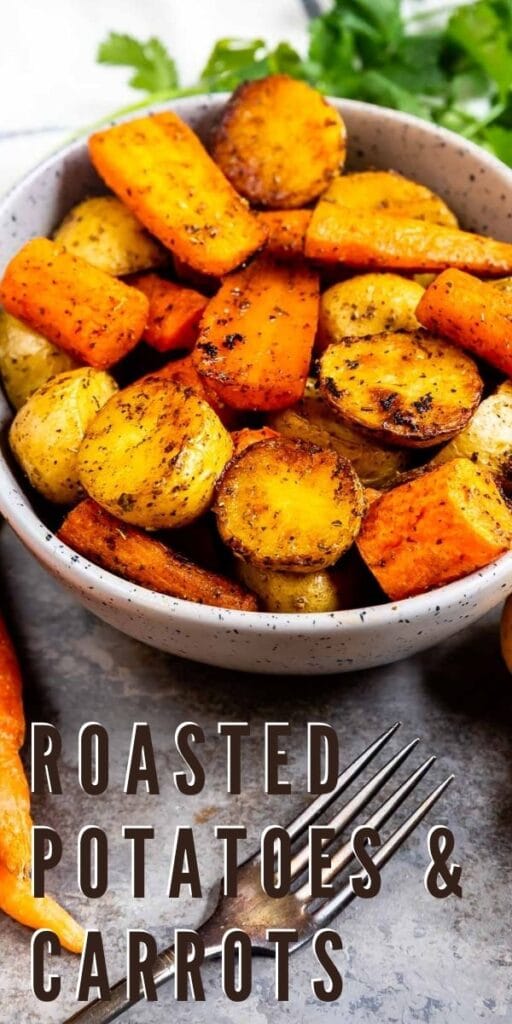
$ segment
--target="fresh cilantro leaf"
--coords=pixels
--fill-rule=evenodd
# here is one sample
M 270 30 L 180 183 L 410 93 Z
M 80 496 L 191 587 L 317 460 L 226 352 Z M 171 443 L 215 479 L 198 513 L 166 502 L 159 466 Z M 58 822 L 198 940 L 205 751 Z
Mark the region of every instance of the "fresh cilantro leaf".
M 179 89 L 179 82 L 176 66 L 174 61 L 161 41 L 153 37 L 145 42 L 141 42 L 130 36 L 115 33 L 111 33 L 107 39 L 100 45 L 97 56 L 97 61 L 104 64 L 131 67 L 136 71 L 128 83 L 134 88 L 143 90 L 149 93 Z

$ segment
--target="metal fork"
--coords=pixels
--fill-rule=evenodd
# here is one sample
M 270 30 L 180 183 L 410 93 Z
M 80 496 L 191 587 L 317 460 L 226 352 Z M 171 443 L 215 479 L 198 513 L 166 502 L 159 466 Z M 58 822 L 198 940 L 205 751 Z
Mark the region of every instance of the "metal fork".
M 205 944 L 205 958 L 220 955 L 224 933 L 231 928 L 241 928 L 250 936 L 254 953 L 275 956 L 275 946 L 265 938 L 267 928 L 292 928 L 298 933 L 298 939 L 289 949 L 294 951 L 312 939 L 317 929 L 323 927 L 350 904 L 356 895 L 348 878 L 330 896 L 320 900 L 311 898 L 309 883 L 305 875 L 309 859 L 308 841 L 303 845 L 298 844 L 291 865 L 292 893 L 281 898 L 270 898 L 261 887 L 259 851 L 238 867 L 236 897 L 220 896 L 213 912 L 198 930 Z M 391 738 L 401 723 L 397 723 L 379 737 L 339 775 L 334 790 L 315 799 L 286 827 L 290 837 L 294 843 L 347 788 Z M 382 788 L 418 744 L 418 737 L 400 750 L 363 785 L 358 791 L 337 813 L 327 825 L 339 836 Z M 127 997 L 126 978 L 111 988 L 109 1000 L 95 1000 L 80 1010 L 64 1023 L 106 1024 L 116 1019 L 145 996 L 142 988 L 135 999 Z M 388 861 L 436 803 L 454 777 L 449 776 L 429 794 L 377 849 L 372 858 L 374 864 L 380 868 Z M 363 825 L 379 830 L 399 807 L 435 762 L 433 755 L 426 760 L 373 812 Z M 330 866 L 323 871 L 322 882 L 329 883 L 338 878 L 355 857 L 349 837 L 332 855 Z M 159 954 L 152 970 L 155 985 L 160 986 L 174 975 L 174 952 L 172 946 Z M 363 869 L 359 877 L 367 880 L 368 874 Z

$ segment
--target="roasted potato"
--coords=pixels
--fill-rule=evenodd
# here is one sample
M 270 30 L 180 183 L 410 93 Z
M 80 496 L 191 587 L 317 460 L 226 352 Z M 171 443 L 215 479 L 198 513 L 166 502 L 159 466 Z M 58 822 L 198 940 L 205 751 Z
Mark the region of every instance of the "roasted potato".
M 507 293 L 512 293 L 512 277 L 508 276 L 507 277 L 499 278 L 495 280 L 488 282 L 492 287 L 497 288 L 501 291 Z
M 100 410 L 117 390 L 116 382 L 106 372 L 87 367 L 59 374 L 31 395 L 16 415 L 10 428 L 9 439 L 12 450 L 34 488 L 51 501 L 61 504 L 68 504 L 78 499 L 82 493 L 78 473 L 77 454 L 85 432 Z
M 394 171 L 370 170 L 336 177 L 321 198 L 338 206 L 346 207 L 352 212 L 362 211 L 366 215 L 373 213 L 381 213 L 423 220 L 440 225 L 457 227 L 457 219 L 442 199 L 425 186 L 411 180 Z
M 431 446 L 449 439 L 466 426 L 480 400 L 483 384 L 474 361 L 457 347 L 425 332 L 393 332 L 368 338 L 346 339 L 328 347 L 320 359 L 320 382 L 322 394 L 342 418 L 387 443 L 421 448 Z
M 193 391 L 171 380 L 156 376 L 144 378 L 121 391 L 104 407 L 91 425 L 81 445 L 78 458 L 80 479 L 85 490 L 99 505 L 126 522 L 150 529 L 183 526 L 199 517 L 210 506 L 216 482 L 233 451 L 233 442 L 213 409 Z
M 237 88 L 227 104 L 214 139 L 213 154 L 215 160 L 237 191 L 256 205 L 274 208 L 296 208 L 306 205 L 318 196 L 341 169 L 345 159 L 346 137 L 344 124 L 339 114 L 319 93 L 304 82 L 280 74 L 244 83 Z
M 409 455 L 406 450 L 383 446 L 336 416 L 335 412 L 323 399 L 316 380 L 309 377 L 303 399 L 294 406 L 274 414 L 269 419 L 270 425 L 284 436 L 310 442 L 322 448 L 332 448 L 351 462 L 362 483 L 367 487 L 386 488 L 392 485 L 400 474 L 406 470 L 409 462 Z
M 365 505 L 362 487 L 350 463 L 333 451 L 298 440 L 272 439 L 246 448 L 229 463 L 219 485 L 214 509 L 221 538 L 236 555 L 263 569 L 271 568 L 288 572 L 317 572 L 333 564 L 351 545 L 358 532 Z
M 305 574 L 300 573 L 282 572 L 259 568 L 246 561 L 238 560 L 236 565 L 238 575 L 242 583 L 259 597 L 262 608 L 268 612 L 281 613 L 298 613 L 331 612 L 337 610 L 340 606 L 341 597 L 335 571 L 327 570 Z
M 46 338 L 32 330 L 16 318 L 4 311 L 0 311 L 0 373 L 7 396 L 12 404 L 17 409 L 21 407 L 30 395 L 58 374 L 78 367 L 76 361 L 68 354 L 52 345 Z
M 490 470 L 507 491 L 512 483 L 512 381 L 506 381 L 497 391 L 482 402 L 465 428 L 437 453 L 432 460 L 431 465 L 439 465 L 457 457 L 466 457 Z
M 115 196 L 102 196 L 87 199 L 72 208 L 55 232 L 54 239 L 74 255 L 79 256 L 94 266 L 115 276 L 127 275 L 163 265 L 169 259 L 164 248 L 150 235 L 127 207 Z
M 420 284 L 396 274 L 388 273 L 370 273 L 354 277 L 334 285 L 326 290 L 321 297 L 318 331 L 317 347 L 322 350 L 330 344 L 348 337 L 361 337 L 393 331 L 414 331 L 421 327 L 414 313 L 424 291 Z

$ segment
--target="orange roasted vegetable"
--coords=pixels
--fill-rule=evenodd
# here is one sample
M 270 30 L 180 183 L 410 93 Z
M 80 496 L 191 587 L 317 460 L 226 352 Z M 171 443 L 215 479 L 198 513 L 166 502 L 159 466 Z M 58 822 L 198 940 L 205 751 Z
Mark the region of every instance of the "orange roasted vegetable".
M 212 160 L 191 128 L 172 111 L 161 113 L 125 122 L 92 135 L 89 140 L 90 155 L 95 168 L 109 186 L 151 232 L 184 262 L 194 269 L 207 274 L 221 275 L 235 268 L 264 243 L 265 230 Z
M 146 377 L 155 377 L 171 380 L 175 380 L 183 386 L 192 390 L 212 407 L 226 427 L 231 430 L 235 428 L 238 420 L 238 414 L 218 400 L 208 383 L 199 374 L 192 353 L 169 362 L 159 369 L 151 372 Z
M 242 270 L 229 276 L 206 308 L 194 356 L 199 373 L 220 399 L 233 408 L 267 410 L 283 408 L 296 402 L 304 391 L 318 319 L 319 293 L 318 275 L 303 265 L 283 265 L 267 257 L 261 257 Z
M 231 436 L 235 447 L 234 455 L 238 454 L 246 448 L 254 444 L 274 438 L 278 438 L 280 436 L 278 432 L 266 426 L 257 429 L 243 428 L 233 432 Z
M 116 519 L 92 500 L 88 498 L 71 510 L 58 532 L 59 539 L 93 562 L 114 573 L 155 592 L 198 603 L 233 609 L 249 611 L 257 609 L 256 599 L 245 588 L 223 576 L 200 567 L 140 530 Z
M 348 212 L 357 212 L 364 216 L 374 213 L 382 213 L 416 219 L 453 227 L 458 227 L 456 217 L 440 197 L 425 186 L 409 179 L 394 171 L 370 170 L 342 175 L 335 178 L 322 196 L 322 201 L 344 207 Z
M 149 312 L 143 339 L 154 348 L 161 352 L 193 347 L 197 336 L 197 328 L 208 299 L 195 290 L 164 279 L 153 273 L 142 275 L 136 275 L 130 279 L 130 284 L 145 294 L 149 302 Z
M 62 946 L 71 952 L 80 953 L 84 946 L 85 933 L 66 910 L 61 907 L 51 896 L 34 897 L 30 880 L 15 877 L 0 861 L 0 909 L 18 922 L 32 929 L 48 929 L 56 933 Z
M 451 266 L 490 276 L 510 273 L 512 269 L 512 244 L 507 243 L 457 229 L 411 218 L 380 213 L 351 212 L 346 208 L 327 201 L 322 198 L 315 209 L 306 234 L 305 255 L 310 258 L 344 264 L 359 268 L 416 271 L 420 272 L 439 271 Z
M 268 254 L 281 258 L 295 258 L 303 256 L 306 231 L 312 216 L 312 211 L 308 209 L 295 209 L 293 210 L 283 210 L 261 211 L 256 214 L 265 227 L 268 233 L 265 249 Z
M 358 550 L 390 600 L 397 600 L 425 592 L 458 579 L 490 563 L 512 547 L 512 513 L 503 499 L 491 474 L 466 458 L 456 458 L 397 487 L 371 503 L 357 540 Z
M 25 735 L 25 723 L 22 699 L 22 678 L 15 652 L 4 623 L 0 617 L 0 859 L 13 874 L 23 876 L 29 872 L 31 859 L 31 836 L 30 795 L 25 773 L 19 754 Z
M 512 302 L 509 294 L 466 273 L 452 269 L 440 274 L 424 293 L 417 308 L 417 317 L 421 323 L 458 344 L 496 367 L 508 376 L 512 376 Z
M 56 243 L 44 238 L 37 238 L 27 242 L 8 264 L 0 288 L 0 298 L 6 310 L 78 360 L 99 369 L 105 369 L 116 363 L 136 345 L 144 330 L 148 309 L 148 300 L 142 293 L 66 251 Z
M 300 207 L 315 199 L 340 170 L 344 162 L 346 145 L 345 127 L 339 113 L 310 85 L 279 73 L 262 79 L 242 83 L 235 91 L 226 106 L 214 139 L 213 154 L 216 161 L 237 190 L 254 204 L 276 208 Z

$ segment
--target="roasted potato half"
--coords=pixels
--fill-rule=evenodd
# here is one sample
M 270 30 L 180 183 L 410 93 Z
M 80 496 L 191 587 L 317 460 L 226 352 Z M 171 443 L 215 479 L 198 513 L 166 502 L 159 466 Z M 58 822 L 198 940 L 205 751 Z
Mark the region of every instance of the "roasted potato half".
M 262 609 L 274 613 L 296 613 L 331 612 L 337 610 L 340 606 L 341 597 L 335 571 L 327 570 L 305 574 L 300 573 L 282 572 L 259 568 L 246 561 L 238 560 L 236 568 L 240 581 L 259 598 Z
M 88 430 L 79 451 L 79 474 L 84 489 L 99 505 L 126 522 L 150 529 L 184 526 L 203 514 L 211 503 L 216 482 L 233 451 L 233 442 L 213 409 L 193 391 L 165 378 L 149 376 L 122 390 L 101 411 Z
M 98 268 L 115 276 L 122 276 L 161 266 L 168 260 L 165 250 L 147 231 L 127 207 L 115 196 L 102 196 L 87 199 L 72 208 L 55 232 L 54 239 L 70 252 Z
M 40 334 L 32 330 L 19 320 L 4 311 L 0 311 L 0 373 L 7 396 L 13 406 L 17 409 L 23 405 L 27 398 L 56 375 L 68 370 L 75 369 L 78 365 L 71 356 L 53 345 Z
M 333 451 L 298 440 L 272 439 L 246 448 L 229 463 L 219 485 L 214 509 L 221 538 L 238 556 L 263 569 L 269 568 L 289 572 L 317 572 L 333 564 L 350 547 L 358 532 L 365 505 L 362 487 L 350 463 Z
M 382 445 L 339 418 L 322 397 L 316 380 L 309 377 L 303 399 L 293 407 L 273 414 L 269 419 L 270 425 L 284 436 L 314 443 L 322 448 L 332 448 L 351 462 L 359 478 L 365 486 L 384 489 L 392 485 L 407 468 L 409 463 L 409 455 L 406 450 Z
M 340 115 L 319 93 L 304 82 L 279 74 L 241 84 L 235 91 L 227 104 L 216 134 L 213 146 L 213 157 L 237 191 L 256 205 L 279 209 L 294 208 L 306 205 L 318 196 L 340 170 L 344 162 L 346 146 L 346 131 Z
M 393 331 L 415 331 L 421 327 L 414 312 L 425 290 L 417 282 L 392 273 L 367 273 L 338 283 L 327 289 L 321 296 L 317 346 L 322 350 L 332 343 L 347 337 L 361 337 Z
M 509 490 L 512 483 L 512 382 L 506 381 L 497 391 L 482 402 L 464 429 L 436 454 L 430 465 L 439 465 L 458 457 L 467 457 L 473 462 L 486 467 L 492 472 L 504 489 Z
M 343 175 L 334 179 L 322 197 L 322 199 L 347 208 L 352 212 L 362 211 L 366 215 L 373 213 L 380 213 L 411 218 L 446 226 L 457 227 L 457 218 L 443 200 L 425 186 L 407 178 L 394 171 L 371 170 Z
M 34 488 L 52 502 L 66 504 L 76 501 L 82 494 L 78 471 L 78 451 L 86 430 L 104 405 L 118 389 L 115 381 L 106 372 L 87 367 L 59 374 L 31 395 L 16 415 L 10 428 L 9 441 L 14 454 Z
M 320 384 L 323 395 L 342 418 L 387 443 L 421 448 L 431 446 L 451 438 L 466 426 L 480 400 L 483 384 L 474 361 L 458 347 L 425 332 L 393 332 L 366 338 L 346 339 L 328 347 L 320 359 Z

